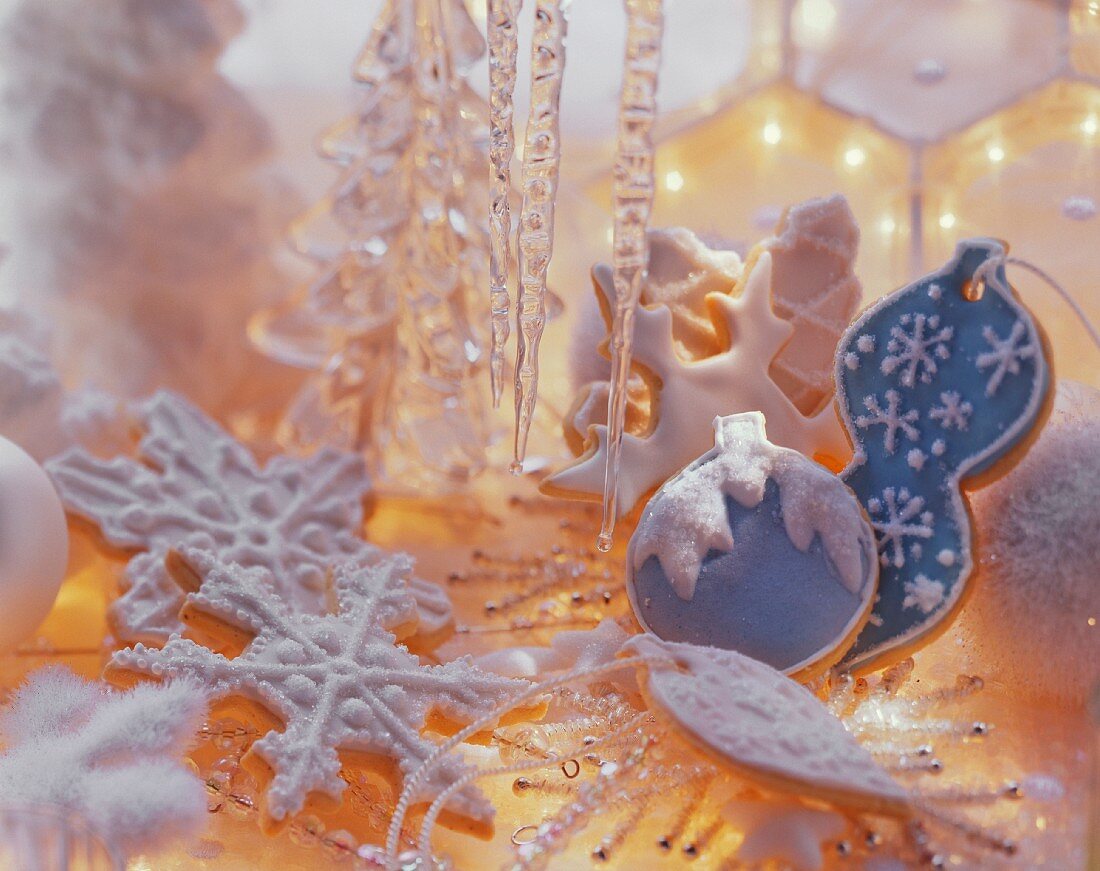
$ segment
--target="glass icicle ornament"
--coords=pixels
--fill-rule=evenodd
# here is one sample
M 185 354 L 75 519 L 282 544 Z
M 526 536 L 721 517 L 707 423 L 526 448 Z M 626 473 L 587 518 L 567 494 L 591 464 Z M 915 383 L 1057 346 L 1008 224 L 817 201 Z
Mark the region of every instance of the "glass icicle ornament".
M 523 197 L 518 235 L 517 355 L 515 373 L 515 442 L 511 471 L 517 475 L 522 471 L 528 438 L 537 400 L 539 373 L 539 347 L 546 321 L 547 274 L 554 247 L 554 217 L 561 153 L 559 118 L 569 0 L 536 0 L 535 19 L 531 56 L 531 107 L 526 132 L 523 159 Z
M 489 50 L 490 93 L 489 97 L 490 125 L 489 153 L 490 159 L 490 275 L 491 343 L 490 365 L 491 387 L 494 407 L 499 406 L 503 390 L 503 376 L 506 348 L 510 330 L 511 211 L 509 197 L 511 186 L 511 161 L 514 153 L 515 141 L 513 116 L 518 48 L 518 16 L 522 0 L 490 0 L 487 13 L 487 39 Z
M 295 249 L 322 264 L 321 274 L 280 308 L 260 313 L 253 321 L 252 338 L 274 358 L 315 371 L 286 414 L 278 436 L 284 446 L 307 451 L 326 444 L 366 452 L 376 470 L 389 481 L 419 488 L 442 489 L 464 482 L 484 468 L 487 427 L 477 376 L 482 361 L 483 335 L 469 314 L 484 274 L 488 243 L 485 173 L 488 147 L 484 111 L 462 75 L 484 52 L 484 42 L 460 0 L 389 0 L 380 13 L 353 72 L 363 91 L 357 112 L 321 135 L 320 155 L 345 168 L 334 188 L 290 228 Z
M 611 382 L 608 406 L 607 461 L 603 494 L 603 516 L 597 545 L 601 551 L 610 551 L 617 514 L 618 479 L 633 339 L 633 322 L 648 258 L 647 228 L 655 193 L 652 130 L 656 115 L 656 97 L 663 31 L 663 0 L 624 0 L 627 17 L 627 43 L 619 112 L 619 123 L 614 170 L 613 199 L 613 280 L 615 295 L 611 341 Z

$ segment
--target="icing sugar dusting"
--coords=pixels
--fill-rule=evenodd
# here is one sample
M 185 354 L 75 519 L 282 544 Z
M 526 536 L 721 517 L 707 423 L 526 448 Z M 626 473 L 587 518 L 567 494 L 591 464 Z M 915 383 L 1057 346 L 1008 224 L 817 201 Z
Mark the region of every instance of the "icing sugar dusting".
M 858 594 L 864 577 L 861 561 L 862 543 L 871 534 L 853 495 L 836 476 L 792 450 L 772 445 L 765 437 L 765 418 L 759 411 L 740 414 L 714 418 L 715 448 L 699 461 L 668 481 L 648 507 L 634 535 L 634 569 L 640 568 L 650 556 L 656 556 L 677 595 L 686 600 L 692 599 L 704 557 L 711 550 L 731 552 L 735 544 L 728 520 L 725 496 L 750 510 L 763 501 L 767 480 L 774 480 L 779 488 L 785 531 L 793 544 L 804 552 L 818 535 L 845 588 Z

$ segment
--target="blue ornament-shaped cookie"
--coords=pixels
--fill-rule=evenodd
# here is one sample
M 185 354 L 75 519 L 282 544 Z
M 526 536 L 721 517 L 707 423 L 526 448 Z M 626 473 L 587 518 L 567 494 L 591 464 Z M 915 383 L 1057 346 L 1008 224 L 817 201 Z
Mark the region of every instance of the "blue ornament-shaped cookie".
M 1008 285 L 1003 268 L 1005 245 L 989 238 L 962 241 L 947 266 L 883 298 L 857 318 L 838 344 L 836 375 L 838 406 L 856 452 L 842 476 L 861 501 L 875 529 L 880 563 L 879 595 L 870 620 L 843 661 L 846 666 L 866 671 L 902 658 L 940 632 L 960 606 L 972 565 L 970 519 L 961 489 L 976 476 L 988 472 L 1020 445 L 1044 416 L 1052 378 L 1043 339 L 1033 319 Z
M 873 531 L 857 499 L 837 476 L 797 452 L 771 444 L 766 438 L 764 416 L 755 412 L 715 418 L 716 446 L 665 483 L 645 508 L 627 551 L 628 591 L 635 615 L 643 627 L 664 640 L 733 649 L 800 679 L 811 678 L 841 658 L 870 614 L 878 569 Z

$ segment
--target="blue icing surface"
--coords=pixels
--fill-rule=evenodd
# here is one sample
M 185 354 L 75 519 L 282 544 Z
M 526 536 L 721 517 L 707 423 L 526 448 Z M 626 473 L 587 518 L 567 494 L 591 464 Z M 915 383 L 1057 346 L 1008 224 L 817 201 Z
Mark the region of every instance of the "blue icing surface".
M 984 261 L 1004 259 L 1003 245 L 993 240 L 978 239 L 959 243 L 954 259 L 945 268 L 891 294 L 865 312 L 841 338 L 837 356 L 837 402 L 856 449 L 854 461 L 842 475 L 866 509 L 876 531 L 880 553 L 879 595 L 870 620 L 843 663 L 856 666 L 925 635 L 953 611 L 971 571 L 970 521 L 959 489 L 959 482 L 992 466 L 1028 434 L 1042 411 L 1051 379 L 1039 333 L 1030 315 L 1009 290 L 1001 262 L 979 300 L 967 300 L 963 288 Z
M 735 546 L 732 552 L 710 551 L 704 559 L 692 600 L 681 599 L 670 584 L 657 557 L 651 555 L 633 575 L 633 597 L 638 615 L 648 629 L 662 639 L 732 649 L 784 671 L 836 646 L 867 601 L 842 586 L 817 536 L 805 553 L 791 543 L 784 528 L 778 488 L 774 481 L 767 481 L 764 500 L 756 507 L 748 510 L 728 496 L 725 500 Z

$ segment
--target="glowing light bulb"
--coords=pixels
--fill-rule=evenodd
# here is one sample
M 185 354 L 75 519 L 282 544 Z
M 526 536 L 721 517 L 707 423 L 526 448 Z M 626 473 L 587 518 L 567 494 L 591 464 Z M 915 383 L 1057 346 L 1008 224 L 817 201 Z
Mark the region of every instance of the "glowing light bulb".
M 684 185 L 684 176 L 678 171 L 672 170 L 665 175 L 665 185 L 666 189 L 672 192 L 680 191 Z
M 890 217 L 883 217 L 879 223 L 879 228 L 883 234 L 892 234 L 896 229 L 896 222 Z
M 1091 627 L 1095 627 L 1097 624 L 1097 620 L 1094 616 L 1087 619 L 1087 624 Z
M 782 137 L 782 131 L 780 125 L 774 121 L 770 121 L 763 127 L 762 135 L 765 142 L 771 145 L 778 144 Z
M 1091 0 L 1087 5 L 1087 11 L 1089 15 L 1096 16 L 1100 16 L 1100 0 Z
M 1080 123 L 1080 130 L 1087 136 L 1095 136 L 1100 129 L 1100 119 L 1095 113 L 1091 113 Z
M 847 149 L 844 155 L 844 162 L 850 167 L 854 168 L 863 164 L 866 159 L 866 154 L 862 148 L 856 147 L 852 147 Z
M 950 229 L 955 226 L 957 220 L 955 215 L 951 213 L 945 213 L 940 216 L 939 221 L 940 227 L 946 230 Z
M 998 145 L 992 145 L 987 150 L 987 155 L 990 161 L 994 163 L 1002 162 L 1005 156 L 1005 152 L 1003 148 Z

